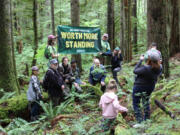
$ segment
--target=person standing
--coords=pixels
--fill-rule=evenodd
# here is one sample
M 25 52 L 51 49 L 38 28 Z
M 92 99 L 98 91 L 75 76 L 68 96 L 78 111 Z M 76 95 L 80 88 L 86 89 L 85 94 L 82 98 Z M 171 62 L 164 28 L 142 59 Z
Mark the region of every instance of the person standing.
M 57 50 L 55 46 L 55 42 L 57 37 L 53 35 L 49 35 L 48 38 L 48 43 L 45 49 L 45 50 L 44 54 L 46 58 L 50 61 L 52 59 L 57 59 L 58 61 L 58 56 L 59 56 L 57 52 Z M 50 63 L 48 63 L 48 66 L 50 66 Z
M 33 121 L 38 119 L 38 118 L 40 107 L 39 103 L 42 98 L 42 92 L 40 86 L 40 82 L 38 78 L 39 72 L 39 70 L 37 66 L 33 66 L 32 69 L 32 75 L 29 83 L 29 87 L 27 93 L 27 98 L 29 102 L 29 107 L 31 116 L 31 120 Z
M 103 118 L 102 127 L 103 131 L 108 131 L 113 125 L 119 111 L 122 112 L 127 112 L 128 110 L 128 109 L 124 107 L 119 104 L 118 98 L 116 94 L 117 90 L 117 85 L 115 81 L 116 80 L 110 80 L 110 81 L 107 87 L 106 92 L 102 95 L 100 99 L 99 106 L 102 110 L 102 114 Z
M 58 105 L 63 101 L 65 96 L 63 92 L 64 90 L 64 82 L 62 77 L 57 70 L 58 66 L 58 61 L 56 59 L 52 59 L 51 61 L 50 59 L 50 66 L 45 75 L 43 82 L 43 84 L 47 85 L 47 87 L 46 87 L 50 98 L 53 104 L 53 106 L 57 106 Z
M 117 79 L 117 74 L 121 69 L 121 64 L 123 60 L 123 59 L 120 48 L 118 47 L 116 47 L 113 52 L 114 53 L 110 52 L 103 53 L 100 55 L 105 56 L 110 56 L 111 58 L 112 71 L 113 77 L 116 81 L 117 84 L 119 84 L 118 77 Z
M 145 65 L 142 65 L 143 59 L 144 61 L 144 57 L 143 54 L 140 58 L 140 60 L 137 64 L 134 69 L 134 74 L 136 75 L 134 84 L 133 88 L 133 92 L 132 96 L 133 100 L 133 106 L 136 119 L 138 123 L 140 123 L 144 120 L 146 120 L 150 118 L 150 108 L 149 101 L 151 94 L 153 91 L 155 87 L 155 85 L 157 81 L 158 76 L 160 75 L 162 71 L 162 67 L 159 62 L 160 61 L 160 57 L 158 53 L 157 52 L 153 52 L 153 53 L 148 54 L 148 58 Z M 144 118 L 143 116 L 140 109 L 140 102 L 142 98 L 142 100 L 144 111 Z
M 108 34 L 105 33 L 102 37 L 101 43 L 102 47 L 102 51 L 103 53 L 108 52 L 111 50 L 110 47 L 108 40 Z
M 108 35 L 106 32 L 102 37 L 101 41 L 102 51 L 101 53 L 110 53 L 111 52 L 110 45 L 108 41 Z M 100 57 L 100 60 L 103 65 L 105 64 L 105 58 L 104 57 Z

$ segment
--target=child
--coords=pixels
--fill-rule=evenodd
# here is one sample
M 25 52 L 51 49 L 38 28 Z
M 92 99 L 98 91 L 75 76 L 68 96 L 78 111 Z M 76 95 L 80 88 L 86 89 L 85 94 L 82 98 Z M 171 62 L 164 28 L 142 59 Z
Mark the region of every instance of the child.
M 106 91 L 101 97 L 99 104 L 100 108 L 102 108 L 102 112 L 103 120 L 102 127 L 104 131 L 108 131 L 112 126 L 114 121 L 116 118 L 119 111 L 123 112 L 127 112 L 128 110 L 128 109 L 120 105 L 118 99 L 117 95 L 115 94 L 117 91 L 117 85 L 115 80 L 110 80 L 110 81 L 107 87 Z
M 42 94 L 40 86 L 40 83 L 37 76 L 38 76 L 39 72 L 39 70 L 37 66 L 33 66 L 32 69 L 32 75 L 29 83 L 29 87 L 27 93 L 27 98 L 29 102 L 30 111 L 31 115 L 31 120 L 33 121 L 37 119 L 39 114 L 39 108 L 40 110 L 39 102 L 42 98 Z

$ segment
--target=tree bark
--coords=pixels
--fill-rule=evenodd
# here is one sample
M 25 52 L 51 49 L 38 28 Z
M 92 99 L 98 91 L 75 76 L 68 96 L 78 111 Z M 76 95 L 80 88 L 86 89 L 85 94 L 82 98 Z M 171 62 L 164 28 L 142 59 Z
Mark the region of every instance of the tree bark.
M 51 0 L 51 16 L 52 28 L 52 32 L 54 36 L 55 34 L 55 26 L 54 13 L 54 0 Z
M 134 51 L 137 55 L 138 50 L 137 41 L 137 35 L 138 37 L 137 32 L 137 0 L 134 0 L 133 3 L 133 15 L 135 22 L 134 21 L 133 35 L 133 41 Z
M 72 26 L 79 26 L 80 24 L 80 7 L 79 0 L 71 0 L 71 22 Z M 79 54 L 77 55 L 72 55 L 72 58 L 70 59 L 73 59 L 77 61 L 78 68 L 79 68 L 81 72 L 82 70 L 81 55 Z
M 46 0 L 45 3 L 45 5 L 46 9 L 47 9 L 45 14 L 47 18 L 47 20 L 50 20 L 51 18 L 51 13 L 49 9 L 50 5 L 50 1 L 48 0 Z M 49 23 L 48 22 L 46 29 L 48 30 L 45 32 L 49 33 L 49 29 L 51 28 L 51 24 Z
M 17 86 L 18 88 L 18 92 L 20 95 L 20 88 L 19 83 L 17 77 L 16 63 L 14 51 L 15 51 L 14 43 L 13 32 L 13 17 L 12 4 L 12 0 L 10 0 L 10 15 L 11 19 L 10 17 L 11 21 L 11 35 L 12 49 L 12 57 L 13 61 L 14 71 L 16 79 Z
M 124 35 L 125 31 L 125 15 L 124 4 L 124 0 L 121 0 L 120 3 L 120 9 L 121 7 L 120 12 L 120 45 L 123 56 L 125 56 L 125 45 L 124 47 L 125 43 L 125 33 Z
M 131 36 L 131 0 L 124 0 L 125 18 L 125 24 L 126 24 L 125 28 L 126 26 L 125 30 L 126 28 L 125 35 L 125 40 L 124 49 L 125 47 L 124 54 L 125 52 L 124 58 L 126 62 L 130 62 L 132 58 L 132 51 Z
M 173 11 L 172 18 L 171 29 L 170 38 L 169 45 L 170 51 L 169 49 L 170 55 L 171 56 L 173 56 L 175 53 L 180 52 L 179 35 L 180 37 L 179 30 L 179 20 L 180 22 L 179 17 L 178 4 L 178 0 L 173 0 L 172 2 L 171 0 Z
M 32 64 L 32 66 L 35 66 L 36 64 L 36 60 L 37 62 L 36 57 L 38 46 L 38 28 L 37 24 L 38 26 L 37 21 L 37 13 L 38 11 L 37 6 L 38 8 L 37 4 L 37 0 L 33 0 L 33 23 L 34 37 L 34 54 Z
M 4 89 L 6 91 L 18 91 L 17 79 L 16 77 L 14 64 L 13 57 L 12 42 L 11 25 L 11 16 L 10 9 L 11 11 L 10 3 L 11 5 L 10 0 L 1 0 L 0 5 L 0 14 L 1 18 L 0 23 L 0 42 L 1 40 L 0 48 L 1 46 L 0 53 L 0 88 Z
M 109 36 L 109 39 L 108 40 L 110 44 L 111 49 L 112 51 L 115 47 L 115 42 L 114 37 L 115 31 L 114 16 L 114 0 L 108 0 L 108 4 L 107 17 L 108 15 L 107 20 L 107 32 Z
M 168 77 L 169 75 L 169 47 L 167 41 L 166 21 L 166 1 L 162 0 L 148 0 L 147 7 L 148 5 L 147 16 L 147 23 L 148 29 L 147 33 L 148 39 L 148 47 L 152 42 L 156 42 L 158 46 L 157 46 L 159 50 L 160 50 L 162 54 L 163 64 L 163 70 L 165 77 Z

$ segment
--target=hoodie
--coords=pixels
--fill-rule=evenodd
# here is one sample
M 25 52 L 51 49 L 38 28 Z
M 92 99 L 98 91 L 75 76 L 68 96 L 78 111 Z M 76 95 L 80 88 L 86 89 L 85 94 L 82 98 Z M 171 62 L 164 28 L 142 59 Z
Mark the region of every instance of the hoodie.
M 116 93 L 111 92 L 108 92 L 104 93 L 101 97 L 99 104 L 99 107 L 102 108 L 102 116 L 105 118 L 111 119 L 116 118 L 117 115 L 119 111 L 123 112 L 124 111 L 128 111 L 128 109 L 120 105 L 118 99 L 117 95 L 114 94 Z

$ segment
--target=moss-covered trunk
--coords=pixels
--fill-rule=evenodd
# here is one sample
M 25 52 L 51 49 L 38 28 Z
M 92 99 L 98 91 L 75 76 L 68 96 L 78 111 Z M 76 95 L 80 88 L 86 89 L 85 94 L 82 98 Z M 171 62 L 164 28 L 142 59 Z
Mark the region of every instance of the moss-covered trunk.
M 1 47 L 0 52 L 0 88 L 2 88 L 6 91 L 18 91 L 17 83 L 13 61 L 12 46 L 12 42 L 11 37 L 12 39 L 11 32 L 11 23 L 10 18 L 11 20 L 10 13 L 10 0 L 1 0 L 0 5 L 0 17 L 1 15 L 0 24 L 0 49 Z

